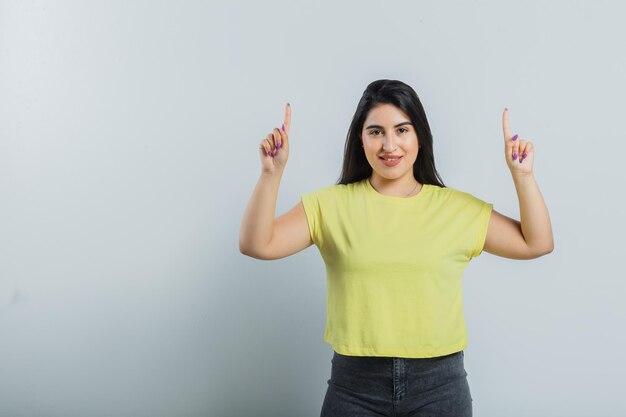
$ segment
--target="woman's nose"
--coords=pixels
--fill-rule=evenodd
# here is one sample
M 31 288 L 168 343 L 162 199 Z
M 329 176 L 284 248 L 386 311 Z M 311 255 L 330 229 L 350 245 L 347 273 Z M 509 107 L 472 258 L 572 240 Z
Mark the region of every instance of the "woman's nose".
M 396 149 L 395 144 L 395 138 L 391 135 L 384 137 L 383 145 L 383 149 L 387 151 L 392 151 Z

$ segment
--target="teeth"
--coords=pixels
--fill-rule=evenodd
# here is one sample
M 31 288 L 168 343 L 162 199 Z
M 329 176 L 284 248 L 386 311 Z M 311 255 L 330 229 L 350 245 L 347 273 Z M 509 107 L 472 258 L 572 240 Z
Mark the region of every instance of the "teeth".
M 389 158 L 384 160 L 389 161 L 394 161 L 400 158 Z

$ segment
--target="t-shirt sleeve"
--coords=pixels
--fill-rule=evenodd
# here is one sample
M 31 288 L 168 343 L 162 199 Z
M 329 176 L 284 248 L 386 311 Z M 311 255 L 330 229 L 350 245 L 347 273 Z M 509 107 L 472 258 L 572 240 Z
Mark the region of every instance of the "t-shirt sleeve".
M 322 245 L 321 230 L 321 212 L 318 192 L 310 192 L 308 193 L 301 194 L 301 198 L 306 216 L 310 234 L 312 241 L 319 249 Z
M 478 256 L 482 253 L 486 239 L 489 222 L 493 208 L 493 204 L 484 201 L 474 196 L 470 195 L 470 207 L 475 211 L 476 215 L 473 217 L 474 221 L 474 228 L 476 235 L 476 242 L 473 250 L 471 254 L 471 258 L 474 258 Z

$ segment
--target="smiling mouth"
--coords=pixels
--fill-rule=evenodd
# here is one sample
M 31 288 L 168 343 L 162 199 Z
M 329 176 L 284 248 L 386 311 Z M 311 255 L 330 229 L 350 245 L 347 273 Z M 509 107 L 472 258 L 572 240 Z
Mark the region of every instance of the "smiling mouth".
M 394 161 L 402 158 L 404 156 L 400 156 L 398 157 L 388 158 L 382 157 L 378 157 L 381 159 L 387 161 Z

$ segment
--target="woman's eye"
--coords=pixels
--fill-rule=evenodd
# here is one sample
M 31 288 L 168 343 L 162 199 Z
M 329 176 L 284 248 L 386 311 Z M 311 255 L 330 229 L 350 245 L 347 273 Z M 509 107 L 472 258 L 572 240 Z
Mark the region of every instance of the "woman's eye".
M 376 133 L 381 131 L 379 130 L 372 130 L 374 131 L 370 131 L 371 136 L 372 135 L 376 135 L 379 133 Z M 408 131 L 408 129 L 406 128 L 400 128 L 399 130 L 403 133 L 409 132 Z

